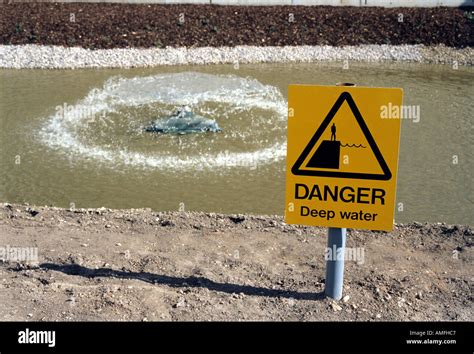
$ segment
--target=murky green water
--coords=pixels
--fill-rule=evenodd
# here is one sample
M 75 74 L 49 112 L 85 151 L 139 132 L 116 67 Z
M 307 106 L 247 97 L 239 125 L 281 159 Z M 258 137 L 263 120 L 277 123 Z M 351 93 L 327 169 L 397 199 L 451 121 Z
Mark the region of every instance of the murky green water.
M 421 113 L 419 122 L 403 120 L 399 168 L 397 221 L 437 221 L 474 224 L 473 162 L 472 83 L 474 79 L 474 69 L 410 64 L 354 64 L 346 71 L 338 64 L 243 65 L 237 70 L 232 66 L 188 66 L 121 70 L 81 70 L 59 71 L 37 70 L 0 70 L 0 119 L 0 200 L 5 201 L 58 206 L 127 208 L 150 207 L 156 210 L 197 210 L 234 213 L 284 214 L 284 172 L 287 84 L 300 83 L 329 85 L 342 81 L 355 82 L 361 86 L 403 87 L 406 105 L 420 105 Z M 180 104 L 189 104 L 196 113 L 217 120 L 224 132 L 174 136 L 166 136 L 143 132 L 142 127 L 152 120 L 170 113 Z

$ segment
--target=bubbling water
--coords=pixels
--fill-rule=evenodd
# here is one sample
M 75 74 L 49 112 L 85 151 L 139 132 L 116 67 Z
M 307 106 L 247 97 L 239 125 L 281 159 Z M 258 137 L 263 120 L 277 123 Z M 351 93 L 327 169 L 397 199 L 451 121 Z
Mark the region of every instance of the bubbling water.
M 253 78 L 243 78 L 232 75 L 216 75 L 193 72 L 184 72 L 132 78 L 114 77 L 106 81 L 102 88 L 92 90 L 82 99 L 64 109 L 59 109 L 47 119 L 40 132 L 41 140 L 49 147 L 72 158 L 93 159 L 113 167 L 127 167 L 148 168 L 164 170 L 229 168 L 273 163 L 284 158 L 286 150 L 285 136 L 286 122 L 286 102 L 277 87 L 263 84 Z M 144 127 L 158 118 L 168 116 L 174 112 L 177 106 L 187 105 L 196 114 L 216 121 L 224 132 L 217 134 L 207 133 L 182 136 L 166 136 L 144 132 Z M 282 133 L 275 135 L 275 130 Z

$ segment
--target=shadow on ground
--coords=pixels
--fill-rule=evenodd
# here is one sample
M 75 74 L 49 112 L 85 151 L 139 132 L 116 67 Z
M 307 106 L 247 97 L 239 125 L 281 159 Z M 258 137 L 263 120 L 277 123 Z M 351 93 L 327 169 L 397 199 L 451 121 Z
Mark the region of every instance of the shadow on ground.
M 138 280 L 153 284 L 157 284 L 166 285 L 172 287 L 183 287 L 206 288 L 212 291 L 216 291 L 230 294 L 237 293 L 242 293 L 246 295 L 255 296 L 291 298 L 298 300 L 321 300 L 325 297 L 324 292 L 316 293 L 291 291 L 276 289 L 271 289 L 260 287 L 227 283 L 221 283 L 213 281 L 204 277 L 188 276 L 190 277 L 176 277 L 145 272 L 133 272 L 116 270 L 108 268 L 92 269 L 75 264 L 62 265 L 50 263 L 44 263 L 40 265 L 40 269 L 57 271 L 69 275 L 80 276 L 90 278 L 105 277 Z

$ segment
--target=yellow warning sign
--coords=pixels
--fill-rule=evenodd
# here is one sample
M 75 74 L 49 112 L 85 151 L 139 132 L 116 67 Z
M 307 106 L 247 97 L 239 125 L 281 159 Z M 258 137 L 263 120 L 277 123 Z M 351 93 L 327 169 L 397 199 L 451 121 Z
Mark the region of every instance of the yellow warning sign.
M 290 85 L 288 95 L 288 136 L 286 186 L 286 205 L 285 218 L 287 223 L 321 226 L 378 230 L 392 230 L 396 192 L 396 183 L 401 120 L 397 116 L 392 118 L 387 112 L 398 106 L 401 110 L 403 91 L 397 88 L 382 88 L 296 85 Z

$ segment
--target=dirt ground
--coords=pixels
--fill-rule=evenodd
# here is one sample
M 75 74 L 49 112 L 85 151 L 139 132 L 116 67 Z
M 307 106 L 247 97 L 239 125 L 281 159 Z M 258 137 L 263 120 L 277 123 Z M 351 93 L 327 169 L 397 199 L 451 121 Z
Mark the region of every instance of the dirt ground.
M 38 247 L 38 263 L 32 264 L 8 259 L 0 263 L 0 321 L 39 321 L 121 320 L 134 321 L 201 320 L 344 321 L 473 320 L 472 286 L 473 282 L 473 228 L 469 226 L 413 223 L 395 226 L 392 233 L 348 230 L 348 247 L 365 251 L 358 261 L 346 261 L 344 298 L 337 303 L 323 296 L 324 285 L 326 229 L 286 225 L 280 216 L 225 215 L 189 212 L 158 213 L 148 209 L 123 210 L 97 209 L 66 210 L 58 208 L 0 204 L 0 247 Z
M 135 47 L 183 47 L 254 45 L 259 46 L 308 45 L 330 45 L 334 46 L 368 44 L 416 44 L 435 45 L 442 44 L 453 47 L 465 47 L 474 45 L 474 24 L 472 12 L 473 8 L 402 8 L 303 6 L 229 6 L 87 3 L 2 3 L 0 7 L 0 44 L 34 44 L 76 46 L 94 49 L 98 48 Z

